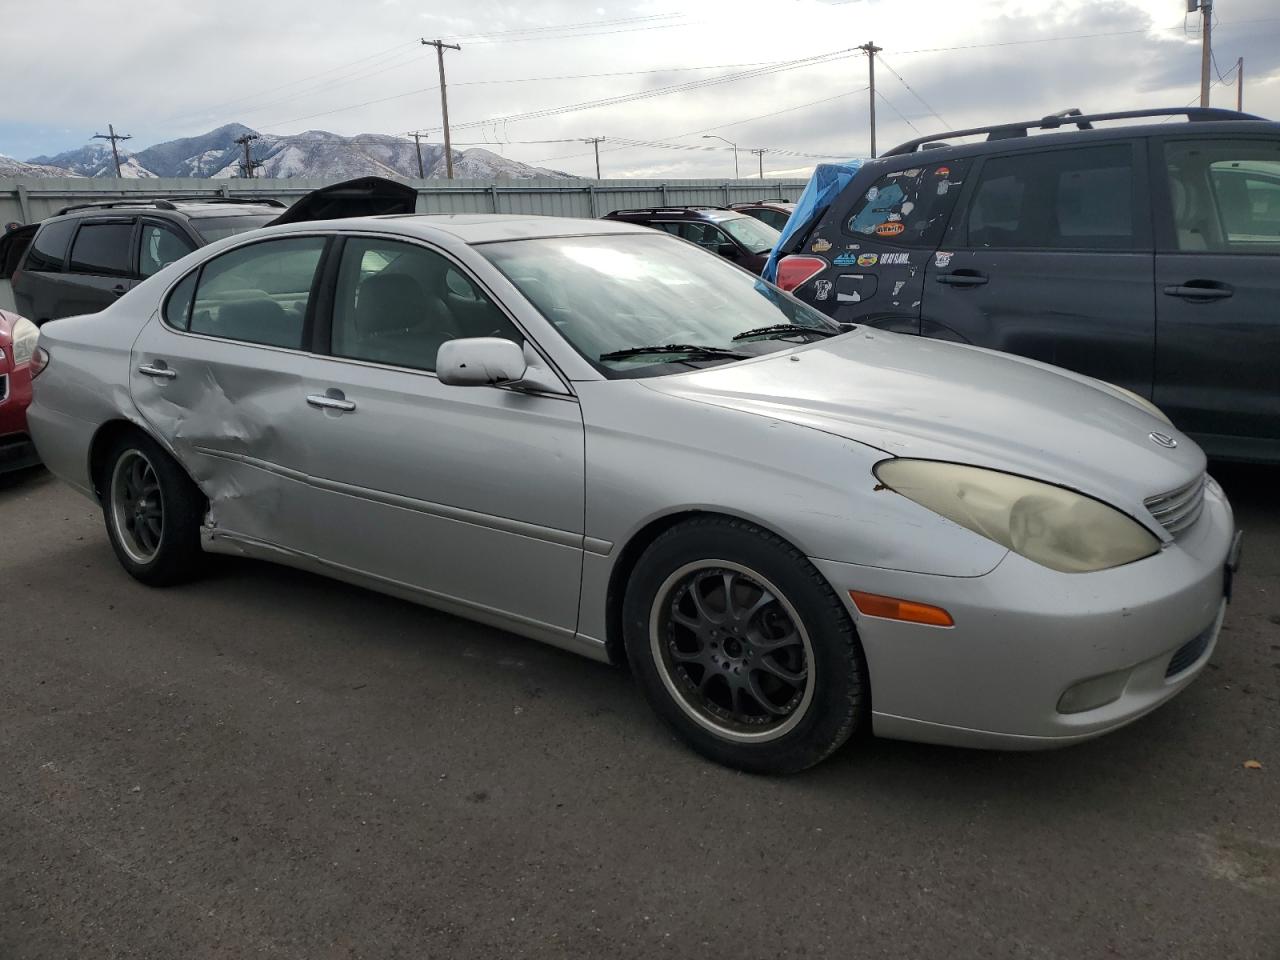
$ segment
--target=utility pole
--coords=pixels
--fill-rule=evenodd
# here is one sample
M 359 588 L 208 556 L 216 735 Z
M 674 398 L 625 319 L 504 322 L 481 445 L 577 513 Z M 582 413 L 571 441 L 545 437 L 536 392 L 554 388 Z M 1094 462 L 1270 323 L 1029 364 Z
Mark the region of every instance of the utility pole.
M 244 134 L 232 141 L 242 147 L 244 155 L 241 165 L 242 173 L 245 178 L 254 178 L 254 172 L 257 167 L 262 165 L 260 161 L 254 161 L 251 157 L 251 143 L 261 138 L 257 134 Z
M 869 64 L 869 105 L 870 127 L 870 155 L 873 159 L 877 157 L 876 138 L 876 101 L 875 78 L 875 54 L 883 50 L 875 44 L 873 40 L 857 48 L 867 53 Z
M 603 137 L 585 138 L 583 142 L 593 145 L 595 156 L 596 179 L 600 181 L 601 177 L 599 154 L 599 143 L 607 139 Z
M 738 152 L 738 148 L 737 144 L 725 138 L 715 135 L 703 135 L 702 139 L 717 139 L 728 144 L 732 147 L 734 156 L 734 177 L 735 181 L 739 179 Z
M 1237 77 L 1236 81 L 1237 95 L 1237 112 L 1243 112 L 1243 58 L 1241 55 L 1237 62 Z
M 453 180 L 453 165 L 447 103 L 446 79 L 443 55 L 445 49 L 460 51 L 460 45 L 447 44 L 438 39 L 430 41 L 422 39 L 421 44 L 435 47 L 438 59 L 439 81 L 441 95 L 443 128 L 447 178 Z
M 1212 47 L 1211 36 L 1213 13 L 1213 0 L 1198 0 L 1200 10 L 1202 17 L 1202 46 L 1200 107 L 1205 108 L 1210 107 L 1210 68 L 1212 56 Z M 1190 5 L 1196 0 L 1188 0 L 1189 9 L 1195 9 Z
M 425 179 L 423 162 L 420 138 L 421 134 L 416 131 L 412 134 L 415 141 L 419 179 Z
M 767 148 L 753 148 L 749 151 L 759 157 L 759 179 L 764 180 L 763 167 L 763 155 L 768 152 Z
M 109 123 L 108 127 L 109 131 L 109 135 L 95 134 L 93 139 L 101 139 L 110 141 L 113 154 L 117 178 L 122 178 L 121 164 L 117 147 L 117 141 L 130 139 L 132 135 L 117 135 L 114 131 L 113 125 Z

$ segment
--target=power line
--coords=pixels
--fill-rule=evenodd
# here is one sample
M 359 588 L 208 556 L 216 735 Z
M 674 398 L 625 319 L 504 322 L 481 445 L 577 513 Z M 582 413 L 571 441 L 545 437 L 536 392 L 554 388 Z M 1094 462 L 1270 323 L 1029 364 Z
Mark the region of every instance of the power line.
M 909 85 L 901 75 L 881 56 L 880 61 L 883 66 L 898 79 L 898 80 L 925 109 L 942 123 L 946 127 L 951 128 L 952 126 Z
M 880 99 L 905 123 L 918 135 L 922 135 L 920 130 L 884 95 L 882 91 L 877 90 L 876 92 Z

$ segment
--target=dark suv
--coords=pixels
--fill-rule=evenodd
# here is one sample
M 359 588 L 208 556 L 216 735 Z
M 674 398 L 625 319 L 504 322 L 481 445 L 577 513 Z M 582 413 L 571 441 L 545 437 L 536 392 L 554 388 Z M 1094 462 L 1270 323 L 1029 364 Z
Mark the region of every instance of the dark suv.
M 18 228 L 5 237 L 13 291 L 17 312 L 39 324 L 60 317 L 99 311 L 158 270 L 208 242 L 268 224 L 279 216 L 285 204 L 275 200 L 250 201 L 230 198 L 202 197 L 192 198 L 110 200 L 67 207 L 42 223 Z M 25 257 L 18 251 L 25 245 Z
M 1280 124 L 1222 109 L 1178 109 L 1083 116 L 1076 110 L 1038 120 L 941 134 L 947 140 L 984 135 L 984 141 L 956 146 L 929 138 L 908 142 L 863 165 L 831 203 L 802 212 L 783 241 L 777 273 L 779 285 L 836 319 L 1009 351 L 1094 376 L 1150 398 L 1214 457 L 1280 461 Z M 1094 127 L 1103 121 L 1185 116 L 1187 122 Z
M 727 259 L 758 275 L 781 236 L 777 230 L 754 218 L 728 208 L 709 206 L 687 206 L 617 210 L 607 214 L 604 218 L 649 226 L 679 236 Z
M 729 209 L 743 213 L 753 217 L 780 231 L 784 228 L 788 220 L 796 207 L 795 202 L 782 199 L 768 199 L 757 201 L 733 203 L 729 205 Z

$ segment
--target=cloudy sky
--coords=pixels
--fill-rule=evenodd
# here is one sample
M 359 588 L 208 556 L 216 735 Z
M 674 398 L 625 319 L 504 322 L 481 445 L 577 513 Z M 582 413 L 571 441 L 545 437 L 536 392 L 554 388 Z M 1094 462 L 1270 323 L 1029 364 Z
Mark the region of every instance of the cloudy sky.
M 455 145 L 485 145 L 507 156 L 590 176 L 595 170 L 586 137 L 600 136 L 604 177 L 728 177 L 734 152 L 710 133 L 738 143 L 743 176 L 757 171 L 752 148 L 763 148 L 766 174 L 803 174 L 819 157 L 865 156 L 868 148 L 867 60 L 855 47 L 872 39 L 884 49 L 878 60 L 878 139 L 881 149 L 922 132 L 1036 116 L 1074 105 L 1091 111 L 1191 104 L 1199 95 L 1198 15 L 1185 17 L 1185 0 L 690 0 L 540 0 L 536 2 L 405 0 L 172 0 L 163 4 L 133 0 L 0 0 L 6 38 L 2 63 L 10 94 L 0 100 L 0 153 L 25 159 L 77 147 L 112 121 L 136 149 L 238 120 L 262 132 L 282 135 L 317 129 L 343 134 L 424 132 L 439 140 L 440 108 L 435 57 L 418 39 L 444 37 L 463 48 L 446 56 Z M 1245 110 L 1280 118 L 1280 4 L 1275 0 L 1217 0 L 1213 50 L 1222 75 L 1233 82 L 1236 57 L 1245 57 Z M 1214 106 L 1235 106 L 1236 87 L 1220 82 L 1212 90 Z

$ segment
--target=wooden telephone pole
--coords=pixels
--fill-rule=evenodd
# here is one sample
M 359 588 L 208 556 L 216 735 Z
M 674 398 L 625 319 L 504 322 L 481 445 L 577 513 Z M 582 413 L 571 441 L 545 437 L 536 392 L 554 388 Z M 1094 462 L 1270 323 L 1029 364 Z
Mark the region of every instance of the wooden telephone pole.
M 449 49 L 460 52 L 460 45 L 446 44 L 440 40 L 431 40 L 421 39 L 421 44 L 435 47 L 438 59 L 439 82 L 442 106 L 442 117 L 447 178 L 453 180 L 453 165 L 447 103 L 446 78 L 444 63 L 444 50 Z
M 869 78 L 870 82 L 869 91 L 870 143 L 870 155 L 873 159 L 877 156 L 876 137 L 876 101 L 875 78 L 875 55 L 883 49 L 875 45 L 873 40 L 857 48 L 867 53 L 869 64 Z
M 422 135 L 416 131 L 412 134 L 415 141 L 419 179 L 425 179 L 420 137 Z
M 257 167 L 261 166 L 263 162 L 253 160 L 251 156 L 251 143 L 261 138 L 257 134 L 244 134 L 232 141 L 242 147 L 244 156 L 241 165 L 242 175 L 246 178 L 254 178 L 254 172 Z
M 603 137 L 585 138 L 583 142 L 593 145 L 595 156 L 595 161 L 596 179 L 601 180 L 599 153 L 599 143 L 607 139 Z
M 764 180 L 763 167 L 763 157 L 766 152 L 768 152 L 768 148 L 752 148 L 750 152 L 757 155 L 759 163 L 759 179 Z
M 95 134 L 93 139 L 100 139 L 109 140 L 111 144 L 116 172 L 118 178 L 122 178 L 121 164 L 117 147 L 117 141 L 130 139 L 132 135 L 121 135 L 115 134 L 113 125 L 109 123 L 108 127 L 109 131 L 109 135 Z

